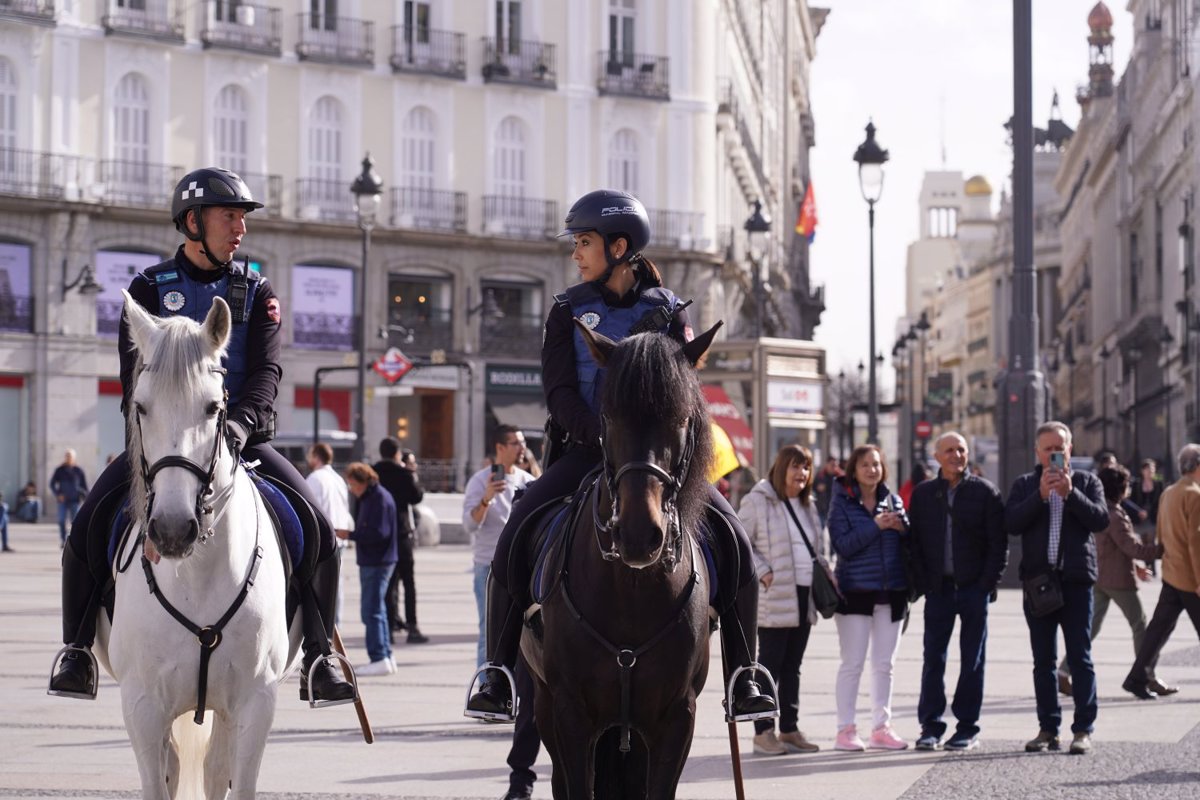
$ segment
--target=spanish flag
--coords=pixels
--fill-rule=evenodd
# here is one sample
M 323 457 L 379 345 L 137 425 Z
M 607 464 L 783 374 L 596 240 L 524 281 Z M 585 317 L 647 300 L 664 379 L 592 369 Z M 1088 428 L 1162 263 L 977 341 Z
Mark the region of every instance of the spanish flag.
M 815 235 L 815 229 L 818 223 L 818 219 L 813 184 L 809 180 L 803 202 L 801 203 L 795 228 L 796 233 L 805 236 L 809 244 L 813 242 Z

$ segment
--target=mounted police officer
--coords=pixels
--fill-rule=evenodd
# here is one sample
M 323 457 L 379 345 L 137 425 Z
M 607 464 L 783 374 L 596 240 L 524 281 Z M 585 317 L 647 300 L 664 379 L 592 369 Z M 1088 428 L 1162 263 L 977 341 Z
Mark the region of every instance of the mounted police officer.
M 650 238 L 649 218 L 641 202 L 626 192 L 599 189 L 582 196 L 569 210 L 561 236 L 573 236 L 573 253 L 582 281 L 556 297 L 546 319 L 542 354 L 544 391 L 551 418 L 547 469 L 514 507 L 496 547 L 488 583 L 486 631 L 488 654 L 481 690 L 468 699 L 466 715 L 508 722 L 513 719 L 511 688 L 500 667 L 513 668 L 517 654 L 531 570 L 525 558 L 526 518 L 544 503 L 574 493 L 585 476 L 602 462 L 599 398 L 603 374 L 572 324 L 576 317 L 593 330 L 617 341 L 633 333 L 656 331 L 685 342 L 693 337 L 684 303 L 663 286 L 660 272 L 642 253 Z M 748 538 L 731 506 L 710 486 L 710 501 L 723 518 L 712 525 L 721 572 L 717 604 L 721 619 L 727 681 L 734 669 L 751 664 L 756 647 L 757 585 Z M 750 719 L 776 711 L 775 701 L 760 690 L 750 671 L 742 672 L 734 687 L 733 718 Z
M 182 315 L 202 322 L 216 296 L 224 298 L 232 311 L 233 327 L 224 363 L 229 402 L 226 438 L 235 458 L 260 462 L 256 469 L 292 498 L 302 498 L 314 511 L 320 546 L 304 548 L 312 555 L 293 567 L 304 613 L 304 669 L 300 699 L 307 699 L 307 677 L 312 670 L 313 702 L 327 705 L 354 699 L 354 688 L 335 671 L 328 656 L 338 589 L 338 572 L 333 531 L 295 467 L 268 444 L 274 434 L 274 404 L 281 375 L 280 302 L 266 279 L 232 260 L 246 232 L 245 214 L 262 207 L 239 176 L 225 169 L 205 168 L 188 173 L 175 188 L 170 213 L 177 229 L 187 238 L 171 259 L 149 268 L 131 281 L 129 295 L 151 313 L 160 316 Z M 84 698 L 95 697 L 97 677 L 89 650 L 94 641 L 96 617 L 109 581 L 107 554 L 109 524 L 127 493 L 131 473 L 127 454 L 120 455 L 102 473 L 77 515 L 63 554 L 63 641 L 69 647 L 50 683 L 50 694 Z M 137 360 L 124 316 L 119 331 L 120 372 L 123 391 L 123 411 L 128 407 Z

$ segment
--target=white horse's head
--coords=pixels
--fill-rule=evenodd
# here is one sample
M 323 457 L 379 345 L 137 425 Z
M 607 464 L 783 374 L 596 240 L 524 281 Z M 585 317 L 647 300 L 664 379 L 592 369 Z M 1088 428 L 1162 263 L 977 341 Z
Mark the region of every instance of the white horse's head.
M 125 292 L 125 313 L 138 358 L 130 404 L 126 411 L 129 453 L 132 475 L 131 505 L 137 520 L 147 526 L 147 535 L 164 558 L 181 558 L 189 555 L 206 523 L 214 481 L 219 481 L 230 472 L 223 431 L 227 404 L 221 360 L 230 336 L 232 320 L 229 306 L 217 296 L 202 325 L 182 316 L 154 318 Z

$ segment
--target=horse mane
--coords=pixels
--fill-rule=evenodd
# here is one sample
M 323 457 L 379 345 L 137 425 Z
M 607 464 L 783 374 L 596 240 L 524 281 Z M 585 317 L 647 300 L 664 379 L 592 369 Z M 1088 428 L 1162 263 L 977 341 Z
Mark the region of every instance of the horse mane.
M 198 368 L 205 361 L 204 338 L 200 324 L 186 317 L 175 316 L 158 319 L 161 334 L 147 363 L 144 352 L 137 351 L 130 393 L 131 400 L 144 371 L 153 371 L 158 381 L 159 394 L 181 398 L 197 398 L 203 386 L 204 371 Z M 143 452 L 140 427 L 137 423 L 136 410 L 131 406 L 125 409 L 126 425 L 126 451 L 131 474 L 130 493 L 130 512 L 136 523 L 143 524 L 149 490 L 144 479 L 141 460 Z M 216 356 L 221 357 L 225 352 L 223 348 Z
M 690 420 L 694 429 L 695 447 L 689 471 L 678 497 L 678 508 L 685 530 L 696 531 L 708 494 L 708 475 L 712 458 L 712 435 L 710 419 L 695 368 L 688 360 L 677 341 L 656 332 L 628 336 L 619 342 L 608 361 L 600 405 L 611 421 L 618 422 L 627 435 L 638 437 L 666 427 L 678 427 Z

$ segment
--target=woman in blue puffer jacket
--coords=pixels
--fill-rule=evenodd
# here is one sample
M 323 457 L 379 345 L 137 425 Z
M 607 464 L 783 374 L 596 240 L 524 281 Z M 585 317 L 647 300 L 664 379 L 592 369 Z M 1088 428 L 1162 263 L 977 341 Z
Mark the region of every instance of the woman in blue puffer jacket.
M 834 491 L 828 521 L 830 543 L 838 558 L 836 575 L 844 600 L 835 616 L 840 641 L 841 663 L 836 684 L 838 730 L 835 745 L 836 750 L 861 751 L 870 748 L 893 750 L 907 749 L 908 744 L 893 732 L 890 723 L 893 670 L 908 599 L 903 550 L 908 546 L 908 522 L 901 499 L 886 487 L 887 474 L 882 451 L 875 445 L 862 445 L 853 451 L 846 468 L 846 476 Z M 858 735 L 855 722 L 856 702 L 868 644 L 871 648 L 873 728 L 867 744 Z

